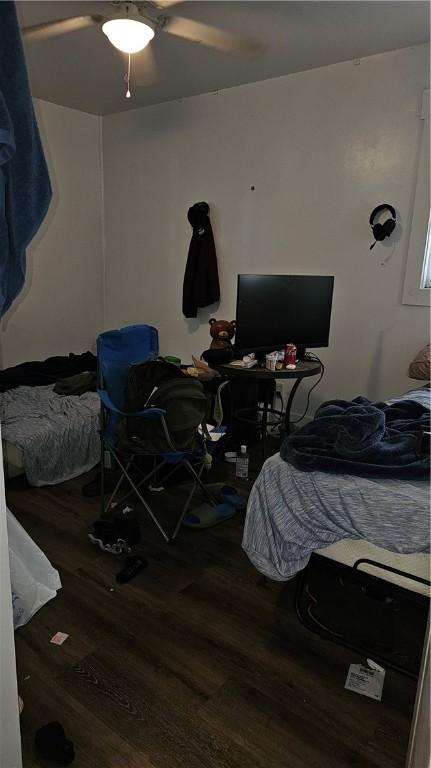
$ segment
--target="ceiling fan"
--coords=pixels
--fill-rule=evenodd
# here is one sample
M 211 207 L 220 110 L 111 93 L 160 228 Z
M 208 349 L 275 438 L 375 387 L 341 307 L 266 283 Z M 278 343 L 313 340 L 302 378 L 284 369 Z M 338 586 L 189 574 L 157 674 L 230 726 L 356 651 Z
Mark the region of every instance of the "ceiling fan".
M 93 26 L 99 26 L 113 46 L 128 56 L 128 66 L 125 78 L 127 85 L 126 97 L 130 97 L 131 57 L 134 65 L 133 81 L 138 86 L 151 84 L 156 78 L 155 63 L 149 43 L 160 32 L 165 32 L 211 48 L 238 55 L 255 56 L 264 49 L 258 42 L 242 35 L 223 30 L 208 24 L 178 16 L 171 16 L 165 11 L 184 0 L 159 0 L 155 2 L 150 0 L 132 2 L 128 0 L 119 2 L 110 2 L 107 15 L 98 14 L 75 16 L 24 27 L 22 33 L 25 40 L 45 40 L 60 35 Z

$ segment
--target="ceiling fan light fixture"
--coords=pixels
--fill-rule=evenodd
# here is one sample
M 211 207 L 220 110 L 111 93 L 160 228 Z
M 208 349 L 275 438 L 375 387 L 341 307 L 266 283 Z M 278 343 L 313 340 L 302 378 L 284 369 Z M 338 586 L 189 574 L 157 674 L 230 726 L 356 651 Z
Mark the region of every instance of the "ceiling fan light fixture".
M 127 18 L 114 18 L 104 22 L 102 26 L 102 30 L 109 40 L 116 48 L 125 53 L 132 54 L 144 49 L 153 38 L 155 33 L 153 28 L 147 23 L 139 20 Z

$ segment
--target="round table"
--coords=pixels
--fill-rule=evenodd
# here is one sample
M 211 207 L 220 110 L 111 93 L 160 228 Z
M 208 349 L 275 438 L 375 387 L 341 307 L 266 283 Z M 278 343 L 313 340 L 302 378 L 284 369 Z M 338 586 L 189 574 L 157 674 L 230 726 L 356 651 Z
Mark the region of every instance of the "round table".
M 284 416 L 285 430 L 287 435 L 290 430 L 290 416 L 292 405 L 295 395 L 302 380 L 309 377 L 315 376 L 320 374 L 322 369 L 320 362 L 304 360 L 297 362 L 295 369 L 283 369 L 271 371 L 257 365 L 251 368 L 242 368 L 231 364 L 219 365 L 212 365 L 221 375 L 229 379 L 231 378 L 240 379 L 240 378 L 256 380 L 256 384 L 262 381 L 270 381 L 280 379 L 294 379 L 295 382 L 289 394 Z M 265 439 L 269 413 L 274 413 L 282 417 L 282 413 L 270 407 L 267 401 L 262 409 L 258 407 L 253 410 L 262 412 L 262 421 L 257 424 L 262 430 L 262 447 L 263 453 L 265 456 Z M 241 415 L 241 411 L 253 409 L 238 409 L 234 415 L 237 420 L 249 423 L 256 423 L 256 419 L 248 419 Z

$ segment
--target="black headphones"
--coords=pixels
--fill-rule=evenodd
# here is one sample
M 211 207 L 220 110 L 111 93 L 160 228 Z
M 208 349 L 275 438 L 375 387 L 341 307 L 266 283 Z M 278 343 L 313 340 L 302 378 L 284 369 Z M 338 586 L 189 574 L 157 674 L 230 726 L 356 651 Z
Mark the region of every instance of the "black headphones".
M 382 204 L 376 207 L 375 207 L 370 216 L 369 222 L 372 229 L 375 241 L 370 247 L 370 251 L 375 246 L 376 242 L 381 241 L 390 236 L 396 227 L 396 212 L 393 206 L 386 204 Z M 374 221 L 377 215 L 384 210 L 388 210 L 390 213 L 392 218 L 388 218 L 383 224 L 379 223 L 374 224 Z

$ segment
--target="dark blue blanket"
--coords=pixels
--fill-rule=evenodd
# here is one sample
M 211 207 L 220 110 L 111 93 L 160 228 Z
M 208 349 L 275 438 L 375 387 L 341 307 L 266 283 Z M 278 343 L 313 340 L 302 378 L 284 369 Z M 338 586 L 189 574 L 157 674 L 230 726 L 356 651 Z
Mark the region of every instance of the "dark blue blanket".
M 382 402 L 373 402 L 362 396 L 352 401 L 335 400 L 326 402 L 317 410 L 314 420 L 286 438 L 281 447 L 280 453 L 282 458 L 300 470 L 333 472 L 366 476 L 383 476 L 404 479 L 424 478 L 429 476 L 429 453 L 422 447 L 421 432 L 430 428 L 430 409 L 412 400 L 402 400 L 389 404 Z
M 3 1 L 0 5 L 0 317 L 5 313 L 21 290 L 25 281 L 26 259 L 25 250 L 37 231 L 47 211 L 51 197 L 51 188 L 43 151 L 33 110 L 19 28 L 17 22 L 14 3 Z

